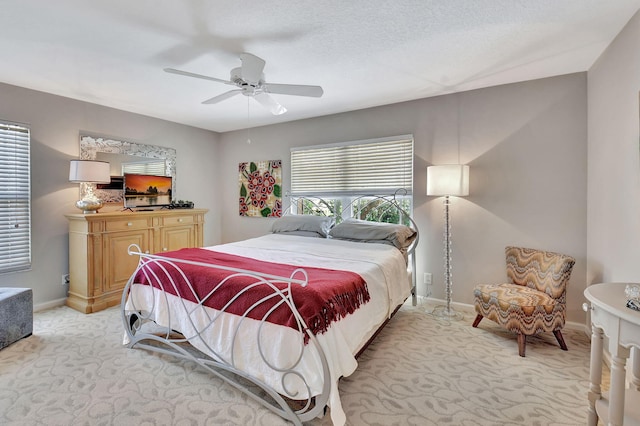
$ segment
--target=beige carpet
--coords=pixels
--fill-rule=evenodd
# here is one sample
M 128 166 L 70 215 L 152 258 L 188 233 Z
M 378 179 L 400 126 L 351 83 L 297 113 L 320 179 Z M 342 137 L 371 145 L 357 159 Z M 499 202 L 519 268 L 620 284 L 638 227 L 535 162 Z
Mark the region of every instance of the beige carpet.
M 589 359 L 589 338 L 583 333 L 572 329 L 564 332 L 569 352 L 560 351 L 553 335 L 532 338 L 527 342 L 527 358 L 518 357 L 516 339 L 485 319 L 476 330 L 470 326 L 472 319 L 469 315 L 463 322 L 443 323 L 426 314 L 424 308 L 403 307 L 363 355 L 358 370 L 340 382 L 340 390 L 349 425 L 585 425 L 586 417 Z M 0 425 L 282 425 L 284 421 L 217 379 L 210 377 L 193 364 L 135 349 L 121 347 L 122 329 L 118 310 L 114 308 L 86 316 L 63 306 L 35 314 L 33 335 L 0 351 Z M 329 415 L 310 423 L 314 425 L 330 425 Z

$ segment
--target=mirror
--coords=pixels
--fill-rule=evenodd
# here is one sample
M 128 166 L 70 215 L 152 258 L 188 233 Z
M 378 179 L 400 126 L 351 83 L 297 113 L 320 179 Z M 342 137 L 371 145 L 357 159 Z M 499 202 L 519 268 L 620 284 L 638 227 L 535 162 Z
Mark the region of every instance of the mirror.
M 152 159 L 133 155 L 98 152 L 96 155 L 96 160 L 109 162 L 110 166 L 110 176 L 123 176 L 123 164 L 153 164 L 155 165 L 161 161 L 165 164 L 162 168 L 163 172 L 160 174 L 165 174 L 164 171 L 166 168 L 166 163 L 164 160 Z
M 172 148 L 168 148 L 132 142 L 101 138 L 96 138 L 89 136 L 81 136 L 80 141 L 80 160 L 98 160 L 110 162 L 111 176 L 121 176 L 122 164 L 134 162 L 138 163 L 145 162 L 157 162 L 161 160 L 165 162 L 165 175 L 173 177 L 172 184 L 172 192 L 176 194 L 176 150 Z M 104 190 L 97 190 L 99 197 L 105 202 L 123 202 L 124 190 L 118 190 L 106 189 Z

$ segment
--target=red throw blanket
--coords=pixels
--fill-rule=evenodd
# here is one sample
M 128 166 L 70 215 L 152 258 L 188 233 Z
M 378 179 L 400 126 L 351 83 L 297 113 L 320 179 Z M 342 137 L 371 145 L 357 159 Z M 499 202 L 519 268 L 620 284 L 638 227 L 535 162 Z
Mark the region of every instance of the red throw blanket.
M 304 287 L 298 284 L 292 284 L 292 297 L 297 308 L 310 330 L 315 334 L 326 332 L 330 323 L 352 313 L 360 306 L 369 301 L 370 297 L 365 281 L 356 273 L 345 271 L 308 267 L 304 267 L 308 277 L 308 284 Z M 241 276 L 234 277 L 215 290 L 210 298 L 209 294 L 220 281 L 235 273 L 221 269 L 177 263 L 193 286 L 193 293 L 188 287 L 184 279 L 175 268 L 166 268 L 176 284 L 177 289 L 168 282 L 163 282 L 162 288 L 167 292 L 197 303 L 220 310 L 237 294 L 256 281 L 255 277 Z M 303 267 L 262 261 L 249 258 L 203 249 L 189 248 L 166 253 L 162 256 L 242 269 L 284 277 L 290 277 L 293 271 Z M 255 303 L 275 291 L 263 283 L 251 289 L 224 310 L 241 316 Z M 280 306 L 265 319 L 270 322 L 298 329 L 296 321 L 290 309 L 286 306 Z M 160 270 L 158 265 L 151 263 L 144 266 L 137 274 L 135 282 L 160 287 L 149 271 L 154 270 L 159 277 L 164 279 L 165 273 Z M 260 304 L 257 308 L 251 310 L 247 317 L 259 320 L 282 298 L 278 296 Z M 276 287 L 282 290 L 287 288 L 287 283 L 277 283 Z M 302 274 L 298 274 L 293 278 L 302 279 Z

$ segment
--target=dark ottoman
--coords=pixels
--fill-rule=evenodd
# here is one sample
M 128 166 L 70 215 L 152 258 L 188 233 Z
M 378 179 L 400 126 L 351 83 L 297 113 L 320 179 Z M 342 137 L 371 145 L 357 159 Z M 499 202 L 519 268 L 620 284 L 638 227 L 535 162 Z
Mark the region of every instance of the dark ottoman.
M 33 301 L 32 290 L 27 288 L 0 288 L 0 349 L 5 347 L 23 338 L 31 335 L 33 331 Z

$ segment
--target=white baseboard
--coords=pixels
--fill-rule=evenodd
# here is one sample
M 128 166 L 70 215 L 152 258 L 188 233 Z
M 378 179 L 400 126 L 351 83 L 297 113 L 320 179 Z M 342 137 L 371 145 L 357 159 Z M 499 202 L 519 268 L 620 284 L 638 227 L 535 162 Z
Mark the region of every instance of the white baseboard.
M 45 302 L 40 304 L 34 305 L 33 310 L 35 312 L 36 312 L 56 307 L 62 306 L 66 303 L 66 298 L 60 298 L 62 299 L 58 299 L 51 301 Z

